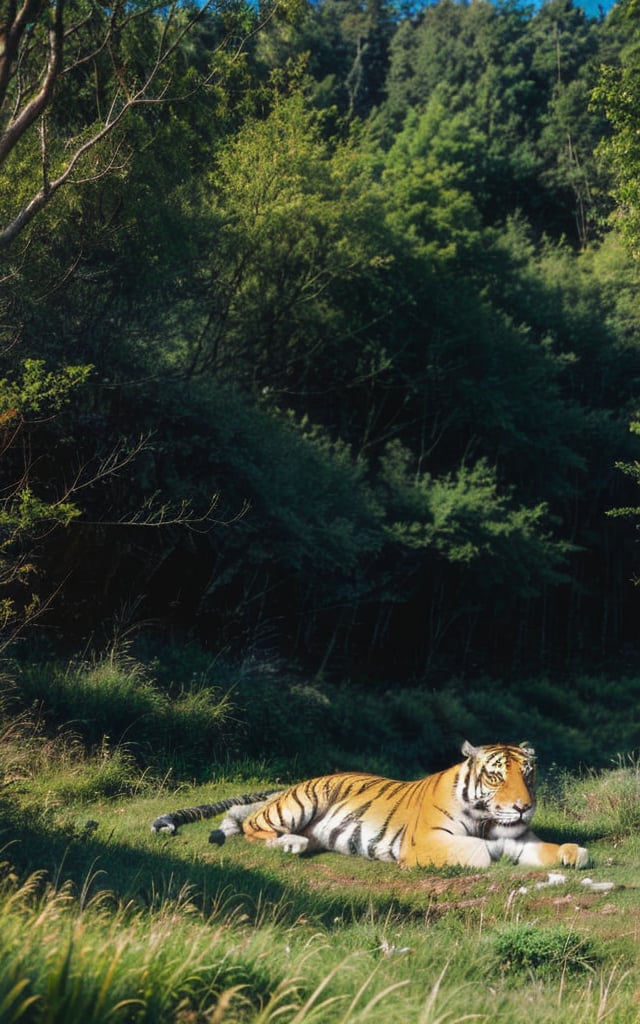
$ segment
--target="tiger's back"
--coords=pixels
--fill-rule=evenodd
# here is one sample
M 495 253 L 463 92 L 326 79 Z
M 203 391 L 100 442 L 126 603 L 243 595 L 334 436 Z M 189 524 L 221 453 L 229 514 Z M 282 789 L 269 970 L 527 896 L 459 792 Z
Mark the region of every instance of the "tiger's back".
M 306 839 L 305 851 L 327 850 L 384 861 L 400 861 L 403 840 L 410 823 L 412 793 L 421 783 L 401 782 L 366 773 L 341 773 L 312 779 L 292 787 L 245 819 L 241 830 L 250 840 L 262 840 L 272 845 L 293 845 L 288 841 L 281 841 L 283 836 L 297 836 Z

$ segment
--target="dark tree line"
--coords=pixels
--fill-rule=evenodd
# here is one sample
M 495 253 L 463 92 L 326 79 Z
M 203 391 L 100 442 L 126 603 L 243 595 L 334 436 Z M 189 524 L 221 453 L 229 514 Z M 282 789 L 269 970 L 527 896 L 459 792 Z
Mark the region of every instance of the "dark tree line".
M 528 671 L 605 663 L 638 654 L 634 522 L 607 511 L 635 504 L 633 467 L 640 370 L 637 265 L 621 237 L 619 125 L 612 116 L 618 80 L 635 60 L 627 22 L 619 16 L 590 20 L 568 0 L 550 0 L 537 11 L 509 3 L 440 3 L 404 11 L 391 3 L 333 0 L 261 10 L 235 3 L 201 8 L 108 7 L 78 0 L 63 9 L 69 30 L 58 60 L 58 78 L 0 166 L 0 212 L 7 237 L 2 274 L 2 492 L 0 565 L 7 633 L 55 595 L 37 622 L 65 642 L 145 621 L 219 649 L 275 651 L 316 671 L 421 679 L 444 673 Z M 0 96 L 4 135 L 51 71 L 57 8 L 36 8 L 19 34 L 15 4 L 1 9 L 18 42 Z M 22 211 L 40 195 L 38 209 L 15 228 Z

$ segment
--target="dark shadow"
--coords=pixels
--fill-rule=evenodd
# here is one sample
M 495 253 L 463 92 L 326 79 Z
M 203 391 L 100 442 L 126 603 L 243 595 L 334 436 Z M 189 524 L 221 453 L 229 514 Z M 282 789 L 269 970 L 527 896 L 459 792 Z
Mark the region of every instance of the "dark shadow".
M 552 827 L 539 827 L 533 822 L 533 830 L 538 837 L 545 841 L 559 844 L 568 843 L 576 843 L 581 846 L 588 846 L 589 843 L 604 839 L 610 838 L 611 833 L 584 823 L 564 825 L 559 829 Z
M 284 884 L 254 866 L 250 868 L 195 859 L 190 863 L 172 854 L 172 838 L 158 837 L 156 849 L 141 849 L 115 839 L 103 839 L 96 833 L 74 834 L 51 831 L 39 823 L 21 820 L 18 810 L 0 805 L 0 846 L 3 861 L 11 863 L 22 881 L 37 870 L 45 872 L 43 882 L 53 882 L 57 888 L 69 882 L 89 899 L 102 892 L 112 894 L 115 902 L 155 910 L 167 899 L 176 899 L 183 892 L 207 917 L 216 905 L 223 905 L 225 914 L 240 912 L 253 921 L 264 917 L 266 905 L 277 907 L 277 920 L 285 926 L 294 924 L 302 918 L 323 927 L 334 927 L 337 921 L 349 921 L 372 912 L 366 891 L 367 881 L 362 879 L 362 895 L 345 886 L 343 893 L 333 890 L 325 895 L 316 888 L 311 897 L 304 878 L 297 877 Z M 376 895 L 376 913 L 401 912 L 405 916 L 424 918 L 424 910 L 391 894 L 386 898 Z M 243 842 L 240 836 L 232 841 Z

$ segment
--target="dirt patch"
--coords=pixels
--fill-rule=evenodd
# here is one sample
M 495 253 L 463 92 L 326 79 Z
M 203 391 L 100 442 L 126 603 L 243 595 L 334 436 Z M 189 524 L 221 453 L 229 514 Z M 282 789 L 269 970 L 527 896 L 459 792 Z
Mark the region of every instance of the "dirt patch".
M 391 900 L 421 907 L 420 912 L 432 920 L 450 912 L 481 909 L 492 899 L 499 906 L 510 908 L 521 901 L 526 901 L 527 910 L 562 919 L 579 916 L 586 921 L 592 918 L 618 914 L 619 910 L 610 900 L 610 893 L 594 893 L 567 891 L 566 885 L 548 883 L 548 872 L 530 872 L 498 877 L 487 872 L 450 876 L 419 874 L 399 870 L 389 876 L 372 880 L 363 878 L 345 866 L 316 861 L 313 877 L 306 879 L 310 889 L 317 890 L 361 893 L 363 889 L 374 889 L 377 897 L 386 896 Z
M 332 890 L 338 888 L 342 890 L 346 887 L 358 888 L 364 886 L 368 888 L 374 885 L 377 893 L 388 891 L 390 895 L 417 893 L 425 893 L 429 895 L 438 896 L 450 893 L 461 895 L 470 891 L 474 885 L 487 881 L 487 875 L 478 874 L 450 877 L 433 876 L 423 877 L 410 877 L 398 869 L 398 874 L 387 880 L 378 879 L 374 883 L 346 870 L 340 870 L 325 864 L 318 864 L 313 878 L 308 881 L 309 887 L 315 890 L 319 889 Z M 488 891 L 495 891 L 499 888 L 495 884 L 488 887 Z

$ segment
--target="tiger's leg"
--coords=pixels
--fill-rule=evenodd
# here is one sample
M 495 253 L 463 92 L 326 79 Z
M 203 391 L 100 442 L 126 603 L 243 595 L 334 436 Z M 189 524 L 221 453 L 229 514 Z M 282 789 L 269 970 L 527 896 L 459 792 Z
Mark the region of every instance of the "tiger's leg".
M 525 835 L 516 840 L 507 839 L 497 841 L 503 845 L 502 854 L 517 863 L 527 866 L 547 866 L 560 865 L 581 868 L 586 866 L 590 858 L 587 850 L 574 843 L 556 844 L 542 841 L 533 832 L 529 832 Z
M 308 837 L 296 834 L 285 834 L 267 840 L 265 845 L 271 848 L 281 848 L 283 852 L 298 855 L 309 851 L 310 845 L 310 841 Z
M 478 868 L 490 866 L 492 858 L 487 842 L 479 837 L 459 836 L 434 830 L 407 842 L 401 852 L 399 862 L 402 867 L 425 867 L 432 866 L 436 867 L 450 865 Z
M 209 842 L 220 846 L 224 845 L 226 839 L 232 836 L 241 834 L 243 831 L 243 823 L 246 818 L 260 810 L 264 805 L 264 801 L 256 803 L 236 806 L 231 808 L 221 822 L 219 827 L 210 833 Z
M 254 813 L 246 815 L 242 824 L 242 830 L 246 838 L 251 841 L 263 842 L 270 847 L 279 848 L 288 853 L 300 854 L 319 846 L 304 833 L 312 821 L 318 805 L 308 799 L 303 786 L 294 787 L 283 796 L 257 808 Z

